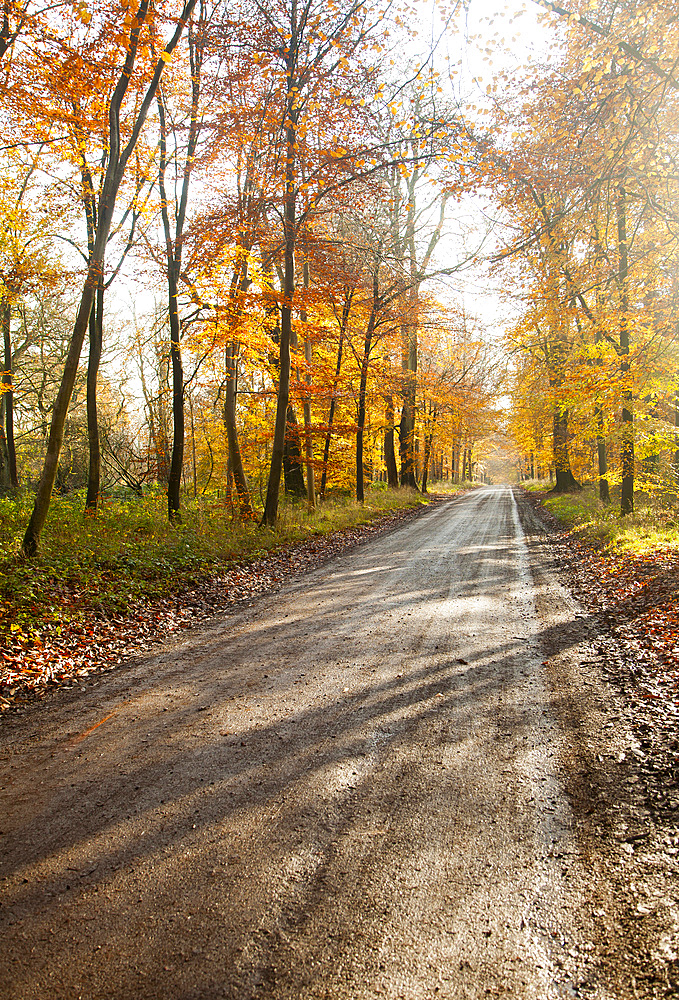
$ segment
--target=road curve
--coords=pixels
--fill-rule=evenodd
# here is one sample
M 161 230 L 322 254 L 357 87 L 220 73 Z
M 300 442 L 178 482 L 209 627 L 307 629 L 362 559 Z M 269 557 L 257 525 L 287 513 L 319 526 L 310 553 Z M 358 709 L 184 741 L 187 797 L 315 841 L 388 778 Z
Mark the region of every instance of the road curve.
M 558 764 L 562 735 L 542 668 L 541 632 L 528 553 L 512 489 L 491 486 L 438 506 L 398 531 L 374 541 L 140 664 L 102 677 L 83 692 L 62 692 L 7 722 L 0 734 L 0 941 L 0 996 L 5 1000 L 158 1000 L 250 1000 L 367 1000 L 371 998 L 553 998 L 579 995 L 571 955 L 581 946 L 579 916 L 586 884 Z

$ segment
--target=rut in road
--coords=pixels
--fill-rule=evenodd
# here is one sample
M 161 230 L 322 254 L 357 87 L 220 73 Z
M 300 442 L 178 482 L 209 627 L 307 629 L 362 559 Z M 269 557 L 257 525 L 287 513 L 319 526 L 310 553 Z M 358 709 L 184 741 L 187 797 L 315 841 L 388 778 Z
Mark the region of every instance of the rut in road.
M 151 660 L 109 676 L 77 697 L 65 691 L 11 723 L 0 742 L 2 781 L 2 882 L 0 995 L 7 1000 L 170 998 L 177 1000 L 292 998 L 548 998 L 574 995 L 576 971 L 567 957 L 577 936 L 584 878 L 557 767 L 560 739 L 542 669 L 532 578 L 515 500 L 510 488 L 483 488 L 428 512 L 416 521 L 332 563 Z

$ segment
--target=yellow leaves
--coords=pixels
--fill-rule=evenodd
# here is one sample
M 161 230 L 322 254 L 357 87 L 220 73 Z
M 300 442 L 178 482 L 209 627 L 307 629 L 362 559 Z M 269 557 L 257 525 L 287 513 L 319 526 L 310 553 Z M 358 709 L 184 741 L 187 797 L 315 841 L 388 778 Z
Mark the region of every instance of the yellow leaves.
M 77 19 L 85 26 L 89 25 L 92 19 L 92 15 L 84 2 L 77 2 L 74 6 L 74 12 Z
M 171 61 L 172 57 L 171 53 L 168 53 L 168 52 L 164 50 L 160 55 L 160 59 L 164 62 L 163 63 L 167 64 Z

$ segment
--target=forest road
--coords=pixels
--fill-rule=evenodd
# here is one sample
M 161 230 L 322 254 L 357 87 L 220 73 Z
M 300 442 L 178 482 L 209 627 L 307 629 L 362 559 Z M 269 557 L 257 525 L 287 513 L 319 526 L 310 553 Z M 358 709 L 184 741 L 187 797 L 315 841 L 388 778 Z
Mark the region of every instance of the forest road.
M 419 518 L 154 654 L 72 691 L 61 691 L 4 721 L 0 735 L 0 996 L 5 1000 L 186 1000 L 427 998 L 615 998 L 592 964 L 592 860 L 578 843 L 580 822 L 565 790 L 564 762 L 577 738 L 560 719 L 560 692 L 544 667 L 545 650 L 562 635 L 561 652 L 573 645 L 578 612 L 549 570 L 535 568 L 518 496 L 509 488 L 482 487 L 429 510 Z

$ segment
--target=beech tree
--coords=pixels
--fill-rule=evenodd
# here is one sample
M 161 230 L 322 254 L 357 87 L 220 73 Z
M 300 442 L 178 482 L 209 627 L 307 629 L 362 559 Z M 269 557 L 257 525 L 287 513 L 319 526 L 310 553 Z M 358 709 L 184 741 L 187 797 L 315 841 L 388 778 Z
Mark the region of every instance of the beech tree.
M 274 84 L 268 119 L 271 137 L 280 158 L 280 215 L 282 219 L 280 329 L 277 402 L 270 468 L 263 522 L 271 527 L 276 522 L 280 479 L 283 467 L 290 387 L 290 353 L 293 334 L 296 281 L 295 254 L 300 226 L 314 196 L 327 181 L 329 166 L 335 172 L 337 161 L 350 155 L 347 145 L 340 145 L 341 137 L 350 131 L 345 121 L 340 132 L 333 133 L 334 115 L 329 116 L 324 129 L 317 124 L 322 100 L 330 98 L 330 108 L 339 108 L 345 103 L 359 110 L 355 98 L 362 52 L 367 50 L 377 25 L 384 20 L 384 10 L 366 5 L 365 0 L 356 0 L 341 8 L 311 1 L 283 0 L 278 3 L 260 3 L 255 2 L 243 8 L 242 22 L 249 44 L 254 37 L 260 69 Z M 320 146 L 318 140 L 323 131 L 324 144 Z M 363 76 L 370 76 L 370 71 L 363 69 Z M 300 216 L 300 197 L 304 208 Z
M 168 485 L 168 518 L 173 523 L 180 521 L 180 491 L 184 452 L 184 378 L 182 362 L 182 322 L 179 309 L 179 293 L 184 237 L 190 187 L 199 138 L 202 73 L 209 19 L 204 1 L 200 0 L 198 17 L 195 24 L 189 24 L 188 39 L 190 81 L 190 99 L 188 111 L 188 132 L 186 146 L 181 167 L 179 161 L 178 125 L 173 126 L 174 143 L 175 179 L 173 198 L 169 198 L 167 181 L 168 157 L 168 120 L 165 97 L 162 86 L 158 88 L 157 98 L 160 136 L 159 183 L 162 222 L 165 241 L 172 380 L 173 443 Z
M 149 16 L 149 0 L 142 0 L 136 13 L 130 21 L 126 55 L 119 79 L 108 104 L 109 140 L 109 157 L 98 205 L 97 229 L 92 253 L 74 327 L 72 339 L 59 393 L 54 407 L 47 450 L 32 514 L 24 536 L 22 551 L 25 556 L 34 556 L 38 550 L 40 535 L 47 515 L 62 442 L 64 425 L 97 286 L 102 273 L 105 249 L 113 217 L 117 193 L 157 90 L 165 64 L 178 44 L 186 22 L 192 13 L 196 0 L 187 0 L 179 16 L 178 23 L 158 60 L 134 119 L 129 137 L 124 143 L 120 127 L 121 110 L 134 70 L 143 29 Z

